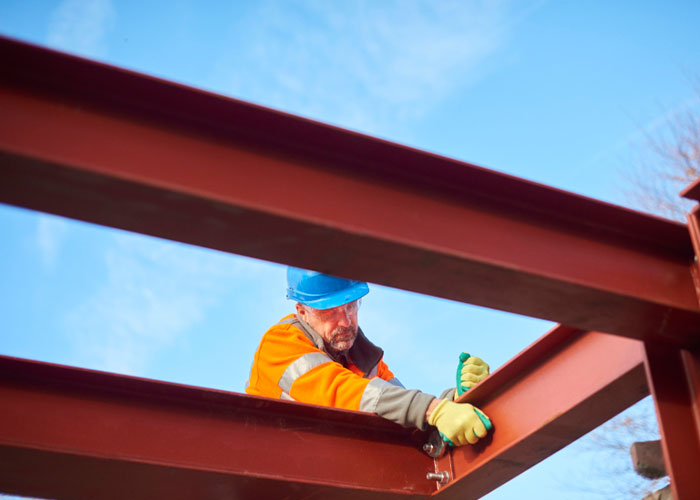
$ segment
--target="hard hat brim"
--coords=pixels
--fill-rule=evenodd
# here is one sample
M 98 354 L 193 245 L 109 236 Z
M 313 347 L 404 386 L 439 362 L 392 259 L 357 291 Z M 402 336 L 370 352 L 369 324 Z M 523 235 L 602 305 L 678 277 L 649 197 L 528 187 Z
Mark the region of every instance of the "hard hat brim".
M 344 305 L 359 299 L 363 297 L 369 293 L 369 288 L 366 282 L 350 282 L 349 286 L 339 290 L 329 293 L 314 294 L 307 292 L 303 292 L 297 289 L 287 288 L 287 298 L 317 309 L 328 309 Z

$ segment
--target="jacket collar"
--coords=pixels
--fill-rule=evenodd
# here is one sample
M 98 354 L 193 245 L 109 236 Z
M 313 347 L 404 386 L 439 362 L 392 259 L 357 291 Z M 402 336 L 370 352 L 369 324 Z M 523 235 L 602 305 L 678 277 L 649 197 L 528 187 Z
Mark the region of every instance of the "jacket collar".
M 300 328 L 319 350 L 326 352 L 333 360 L 345 366 L 350 362 L 356 366 L 367 376 L 383 357 L 383 350 L 368 340 L 361 328 L 358 327 L 358 333 L 355 341 L 352 347 L 348 350 L 334 355 L 328 351 L 322 338 L 310 325 L 297 316 L 296 318 L 299 324 Z

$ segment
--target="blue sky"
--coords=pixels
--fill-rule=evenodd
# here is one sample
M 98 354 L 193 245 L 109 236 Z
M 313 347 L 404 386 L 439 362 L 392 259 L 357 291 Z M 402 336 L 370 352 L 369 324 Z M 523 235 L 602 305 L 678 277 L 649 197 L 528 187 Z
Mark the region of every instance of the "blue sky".
M 689 80 L 700 69 L 700 2 L 690 1 L 397 1 L 150 1 L 111 0 L 17 1 L 0 1 L 0 33 L 371 134 L 621 205 L 646 134 L 655 132 L 671 113 L 700 106 Z M 293 309 L 284 298 L 284 267 L 0 205 L 0 274 L 4 322 L 0 353 L 241 392 L 258 340 L 267 327 Z M 457 355 L 463 350 L 479 354 L 495 369 L 550 328 L 551 323 L 375 286 L 360 310 L 360 321 L 368 335 L 385 349 L 388 364 L 405 385 L 436 394 L 451 383 Z M 532 498 L 573 498 L 587 500 L 607 498 L 571 479 L 581 461 L 575 444 L 489 495 L 489 499 Z

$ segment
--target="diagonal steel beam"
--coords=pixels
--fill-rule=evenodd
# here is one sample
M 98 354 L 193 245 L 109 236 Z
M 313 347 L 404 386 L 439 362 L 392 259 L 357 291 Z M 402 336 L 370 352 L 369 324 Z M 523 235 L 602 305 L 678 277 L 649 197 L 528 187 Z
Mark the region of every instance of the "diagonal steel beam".
M 579 328 L 693 346 L 699 343 L 700 308 L 689 271 L 693 252 L 684 226 L 449 159 L 186 87 L 6 39 L 0 39 L 0 101 L 0 201 L 93 222 L 226 251 L 372 281 L 381 284 L 569 324 Z
M 0 482 L 0 492 L 58 499 L 109 500 L 166 498 L 175 500 L 248 498 L 253 499 L 296 499 L 321 498 L 389 500 L 426 498 L 436 487 L 424 477 L 432 468 L 432 460 L 421 452 L 422 433 L 414 434 L 377 416 L 178 385 L 0 356 Z
M 494 432 L 475 446 L 461 446 L 436 462 L 436 470 L 449 472 L 454 479 L 433 495 L 440 500 L 458 499 L 463 500 L 479 498 L 582 436 L 649 394 L 644 374 L 642 345 L 639 341 L 595 332 L 583 332 L 568 327 L 558 326 L 478 385 L 461 396 L 460 401 L 474 404 L 485 411 L 494 422 Z

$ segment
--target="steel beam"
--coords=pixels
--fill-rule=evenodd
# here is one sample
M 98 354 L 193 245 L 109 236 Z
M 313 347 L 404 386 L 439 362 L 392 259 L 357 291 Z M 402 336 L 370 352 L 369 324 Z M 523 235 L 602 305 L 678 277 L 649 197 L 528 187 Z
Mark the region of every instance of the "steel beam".
M 459 401 L 472 403 L 485 411 L 494 423 L 494 429 L 487 439 L 481 440 L 477 445 L 457 448 L 436 462 L 436 470 L 449 472 L 455 479 L 434 494 L 436 500 L 466 500 L 479 498 L 572 442 L 649 394 L 644 375 L 642 346 L 639 341 L 595 332 L 582 332 L 568 327 L 558 326 L 485 380 L 461 396 Z
M 684 226 L 453 160 L 168 82 L 2 38 L 0 42 L 0 176 L 0 201 L 97 223 L 240 254 L 366 280 L 394 287 L 555 321 L 581 328 L 689 346 L 699 345 L 700 309 L 690 275 L 691 245 Z
M 697 474 L 700 469 L 700 349 L 688 350 L 680 349 L 664 344 L 650 341 L 645 343 L 645 367 L 649 386 L 654 397 L 664 457 L 671 484 L 674 500 L 692 500 L 700 498 L 700 481 Z M 700 256 L 700 203 L 688 215 L 688 225 L 691 238 L 697 256 Z M 682 193 L 686 197 L 700 201 L 700 179 Z M 692 270 L 698 294 L 700 298 L 700 272 L 696 258 Z M 696 327 L 700 333 L 700 323 Z
M 475 447 L 462 447 L 434 463 L 420 449 L 426 434 L 406 431 L 376 416 L 222 392 L 4 357 L 0 357 L 0 397 L 5 404 L 0 417 L 0 491 L 58 499 L 176 498 L 307 498 L 316 494 L 333 498 L 372 499 L 427 498 L 438 485 L 425 479 L 427 471 L 450 471 L 454 480 L 436 493 L 441 498 L 478 498 L 571 442 L 647 394 L 638 341 L 605 334 L 586 333 L 560 325 L 462 397 L 485 410 L 496 424 L 491 437 Z
M 174 500 L 251 498 L 266 500 L 319 498 L 396 500 L 426 498 L 436 487 L 424 477 L 432 468 L 432 460 L 419 450 L 424 438 L 374 415 L 286 402 L 10 358 L 0 356 L 0 492 L 56 499 L 112 500 L 166 498 Z
M 650 388 L 654 398 L 666 469 L 670 477 L 674 500 L 695 500 L 700 498 L 700 480 L 697 475 L 700 470 L 700 352 L 679 349 L 666 345 L 647 342 L 645 346 L 645 366 Z
M 700 177 L 692 183 L 683 190 L 680 194 L 681 196 L 686 198 L 695 200 L 700 202 Z

